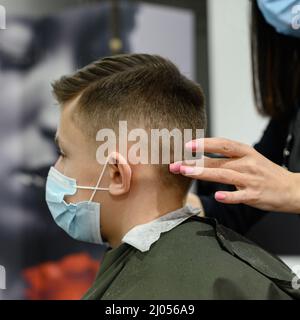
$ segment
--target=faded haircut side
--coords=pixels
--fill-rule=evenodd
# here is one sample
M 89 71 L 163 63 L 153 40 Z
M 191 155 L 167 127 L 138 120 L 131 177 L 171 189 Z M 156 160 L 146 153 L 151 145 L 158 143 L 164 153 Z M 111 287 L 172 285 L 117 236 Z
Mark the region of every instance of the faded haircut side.
M 104 58 L 96 61 L 69 76 L 64 76 L 52 84 L 54 94 L 57 100 L 62 106 L 76 98 L 79 98 L 73 118 L 85 135 L 96 141 L 96 134 L 100 128 L 110 128 L 118 131 L 119 121 L 127 121 L 129 126 L 133 128 L 158 129 L 166 128 L 171 132 L 175 127 L 183 133 L 183 129 L 193 129 L 193 138 L 195 138 L 196 129 L 206 129 L 206 116 L 204 95 L 200 86 L 183 75 L 172 62 L 158 55 L 142 54 L 124 54 Z M 185 194 L 190 187 L 191 179 L 178 175 L 171 174 L 168 169 L 168 165 L 160 164 L 161 180 L 170 187 L 175 187 Z M 171 162 L 173 148 L 171 144 Z

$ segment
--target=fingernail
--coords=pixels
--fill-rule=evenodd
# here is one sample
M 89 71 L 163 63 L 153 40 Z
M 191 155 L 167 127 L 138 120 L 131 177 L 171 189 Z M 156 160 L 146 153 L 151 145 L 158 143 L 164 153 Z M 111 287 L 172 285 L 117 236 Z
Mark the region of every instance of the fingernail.
M 179 163 L 171 163 L 170 165 L 169 163 L 169 168 L 170 172 L 174 173 L 178 173 L 180 172 L 180 168 L 181 164 Z
M 190 175 L 188 174 L 193 174 L 194 172 L 194 168 L 192 167 L 185 166 L 181 166 L 180 169 L 180 173 Z
M 197 145 L 196 141 L 193 140 L 188 142 L 185 144 L 186 149 L 193 150 L 195 150 L 197 146 Z
M 226 196 L 225 194 L 220 192 L 216 192 L 215 195 L 215 199 L 218 200 L 223 200 L 227 197 Z

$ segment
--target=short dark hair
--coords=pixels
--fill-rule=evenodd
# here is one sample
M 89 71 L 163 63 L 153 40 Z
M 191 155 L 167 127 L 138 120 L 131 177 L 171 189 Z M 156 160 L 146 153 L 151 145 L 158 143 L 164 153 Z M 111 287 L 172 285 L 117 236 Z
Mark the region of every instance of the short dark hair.
M 170 130 L 177 128 L 181 130 L 192 129 L 194 135 L 197 129 L 206 129 L 206 117 L 204 97 L 201 87 L 180 73 L 177 67 L 169 60 L 157 55 L 143 54 L 123 54 L 100 59 L 69 76 L 64 76 L 59 80 L 53 83 L 53 90 L 56 100 L 62 105 L 78 97 L 78 106 L 74 115 L 79 124 L 86 124 L 80 127 L 85 134 L 94 138 L 99 129 L 104 127 L 114 129 L 118 127 L 119 121 L 126 120 L 129 124 L 142 126 L 147 129 L 156 128 L 166 128 Z M 176 181 L 186 189 L 190 182 L 187 178 L 167 172 L 167 176 L 174 182 Z

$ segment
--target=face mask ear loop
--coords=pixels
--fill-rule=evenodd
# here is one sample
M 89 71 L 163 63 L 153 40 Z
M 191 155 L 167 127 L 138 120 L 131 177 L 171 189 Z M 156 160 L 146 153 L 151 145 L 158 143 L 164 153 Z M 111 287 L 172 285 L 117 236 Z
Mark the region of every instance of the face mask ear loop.
M 89 203 L 92 201 L 95 195 L 98 190 L 96 189 L 98 188 L 101 181 L 106 168 L 107 164 L 109 161 L 109 157 L 108 157 L 105 163 L 102 171 L 100 175 L 94 190 L 89 201 Z M 103 187 L 104 190 L 109 190 L 109 188 L 104 189 Z

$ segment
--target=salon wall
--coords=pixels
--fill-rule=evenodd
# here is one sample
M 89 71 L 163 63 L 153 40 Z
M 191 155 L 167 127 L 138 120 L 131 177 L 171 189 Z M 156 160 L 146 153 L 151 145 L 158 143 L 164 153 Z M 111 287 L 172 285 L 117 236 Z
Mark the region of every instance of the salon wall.
M 208 7 L 209 52 L 210 86 L 211 133 L 215 136 L 221 136 L 251 144 L 258 140 L 266 124 L 266 120 L 257 114 L 254 106 L 251 79 L 250 32 L 250 0 L 208 0 Z

